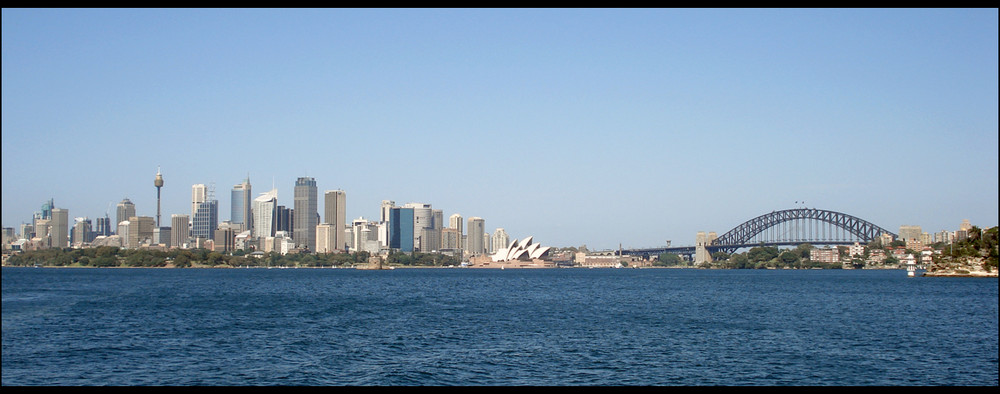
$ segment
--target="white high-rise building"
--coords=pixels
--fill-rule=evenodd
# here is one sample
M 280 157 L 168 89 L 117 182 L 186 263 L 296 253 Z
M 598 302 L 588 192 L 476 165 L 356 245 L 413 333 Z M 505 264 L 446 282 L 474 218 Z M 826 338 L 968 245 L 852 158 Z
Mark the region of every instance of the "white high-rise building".
M 316 253 L 333 253 L 338 249 L 336 246 L 336 226 L 329 223 L 323 223 L 316 226 Z
M 334 242 L 334 249 L 344 249 L 348 244 L 345 234 L 346 225 L 347 221 L 346 216 L 346 193 L 342 190 L 330 190 L 325 192 L 324 199 L 324 219 L 323 223 L 334 225 L 334 233 L 336 234 Z
M 482 254 L 486 253 L 486 249 L 484 240 L 485 232 L 485 220 L 479 217 L 469 217 L 467 225 L 467 229 L 468 233 L 466 238 L 467 242 L 466 253 L 470 256 L 482 255 Z
M 272 237 L 275 236 L 276 230 L 277 200 L 277 188 L 262 194 L 258 197 L 254 199 L 252 209 L 253 219 L 252 221 L 253 225 L 252 236 L 256 238 Z
M 207 201 L 208 190 L 205 184 L 193 184 L 192 187 L 191 211 L 190 215 L 191 221 L 195 217 L 199 204 Z
M 389 223 L 389 217 L 391 208 L 395 207 L 395 202 L 390 200 L 384 200 L 381 202 L 380 213 L 380 222 Z
M 508 247 L 510 242 L 510 238 L 503 228 L 497 228 L 493 234 L 491 238 L 492 247 L 490 253 L 494 253 L 499 250 L 501 250 Z
M 461 249 L 465 247 L 464 243 L 462 242 L 464 233 L 463 218 L 461 215 L 456 213 L 449 217 L 449 228 L 456 229 L 458 236 L 458 242 L 456 248 Z

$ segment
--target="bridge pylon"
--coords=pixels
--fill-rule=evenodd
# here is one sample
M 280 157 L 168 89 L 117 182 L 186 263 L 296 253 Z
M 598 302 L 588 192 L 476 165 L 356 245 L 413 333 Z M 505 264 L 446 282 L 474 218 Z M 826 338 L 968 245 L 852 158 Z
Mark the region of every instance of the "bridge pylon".
M 695 264 L 700 264 L 704 262 L 712 262 L 712 258 L 711 254 L 707 248 L 707 246 L 712 244 L 717 237 L 716 232 L 709 232 L 706 236 L 706 232 L 697 232 L 696 236 L 695 255 Z

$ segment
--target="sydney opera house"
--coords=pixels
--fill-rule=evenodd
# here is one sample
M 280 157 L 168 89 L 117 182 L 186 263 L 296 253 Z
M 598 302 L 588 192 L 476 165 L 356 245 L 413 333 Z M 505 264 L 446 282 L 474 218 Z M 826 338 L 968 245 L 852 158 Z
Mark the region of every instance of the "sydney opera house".
M 482 268 L 553 268 L 556 266 L 549 256 L 550 247 L 544 247 L 537 243 L 533 243 L 532 235 L 520 241 L 514 240 L 508 247 L 497 250 L 495 254 L 491 256 L 480 256 L 471 260 L 472 266 Z

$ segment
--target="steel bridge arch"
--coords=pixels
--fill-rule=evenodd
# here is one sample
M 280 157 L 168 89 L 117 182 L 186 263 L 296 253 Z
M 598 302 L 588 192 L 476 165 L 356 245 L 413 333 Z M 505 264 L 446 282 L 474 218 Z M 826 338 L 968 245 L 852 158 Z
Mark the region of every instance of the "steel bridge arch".
M 883 233 L 891 234 L 895 239 L 896 234 L 869 222 L 851 215 L 833 211 L 810 208 L 798 208 L 771 212 L 749 220 L 734 228 L 711 242 L 709 247 L 731 253 L 739 248 L 749 245 L 752 239 L 766 230 L 783 223 L 801 219 L 825 222 L 844 229 L 865 242 L 870 242 L 876 239 Z

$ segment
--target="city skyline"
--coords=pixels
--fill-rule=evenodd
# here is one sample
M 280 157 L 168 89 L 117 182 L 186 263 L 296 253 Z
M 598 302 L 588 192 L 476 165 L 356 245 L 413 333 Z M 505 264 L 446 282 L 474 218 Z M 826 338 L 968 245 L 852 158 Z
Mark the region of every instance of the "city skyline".
M 294 183 L 300 177 L 315 178 L 317 191 L 342 190 L 348 195 L 345 219 L 379 220 L 381 200 L 428 203 L 450 215 L 485 218 L 486 233 L 503 227 L 513 240 L 531 235 L 547 245 L 604 249 L 692 244 L 698 231 L 721 233 L 766 212 L 804 206 L 849 213 L 891 230 L 913 224 L 930 233 L 957 228 L 964 218 L 981 227 L 997 226 L 997 9 L 868 10 L 520 10 L 127 10 L 3 9 L 3 226 L 17 228 L 50 199 L 73 217 L 115 217 L 115 205 L 128 197 L 139 216 L 156 217 L 156 168 L 163 176 L 161 216 L 192 214 L 191 188 L 194 184 L 214 185 L 220 221 L 230 219 L 229 189 L 249 177 L 254 187 L 250 200 L 277 188 L 279 205 L 293 207 Z

